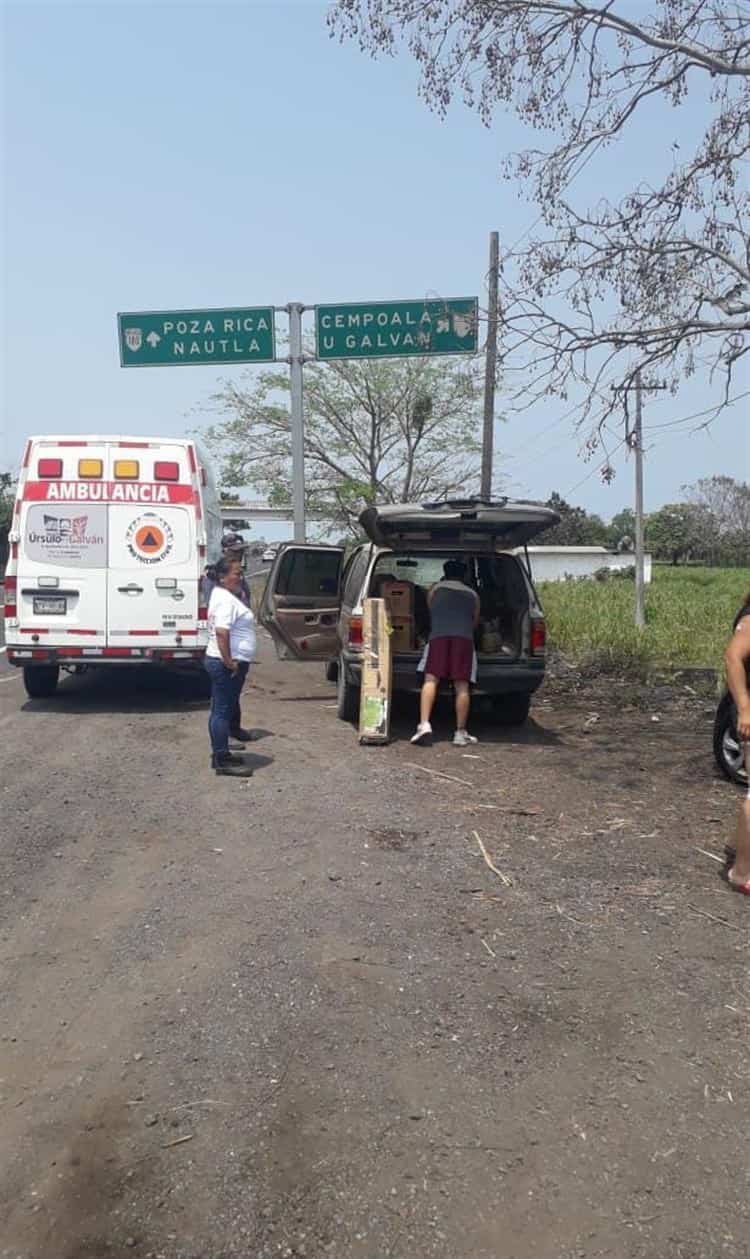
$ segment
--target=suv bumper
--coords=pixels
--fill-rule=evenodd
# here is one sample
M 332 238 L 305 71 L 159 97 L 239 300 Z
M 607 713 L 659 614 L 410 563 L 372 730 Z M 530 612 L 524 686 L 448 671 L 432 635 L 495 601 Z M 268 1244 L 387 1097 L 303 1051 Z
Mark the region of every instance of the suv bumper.
M 507 662 L 503 661 L 483 663 L 479 662 L 476 684 L 472 688 L 473 694 L 478 697 L 485 696 L 490 697 L 521 693 L 534 693 L 543 682 L 545 673 L 545 660 L 540 658 Z M 417 671 L 417 657 L 396 657 L 393 662 L 393 691 L 416 694 L 421 688 L 423 675 Z M 350 684 L 360 687 L 362 664 L 359 656 L 343 654 L 346 681 Z M 448 692 L 451 684 L 443 683 L 440 692 Z

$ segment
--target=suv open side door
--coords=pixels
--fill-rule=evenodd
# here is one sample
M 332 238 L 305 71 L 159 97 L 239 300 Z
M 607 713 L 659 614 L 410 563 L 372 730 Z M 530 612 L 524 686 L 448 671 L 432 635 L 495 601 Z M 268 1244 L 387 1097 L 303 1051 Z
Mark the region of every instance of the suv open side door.
M 279 659 L 317 660 L 328 661 L 338 652 L 337 632 L 341 599 L 340 590 L 344 548 L 318 545 L 288 544 L 279 550 L 270 572 L 259 610 L 259 620 L 273 638 Z

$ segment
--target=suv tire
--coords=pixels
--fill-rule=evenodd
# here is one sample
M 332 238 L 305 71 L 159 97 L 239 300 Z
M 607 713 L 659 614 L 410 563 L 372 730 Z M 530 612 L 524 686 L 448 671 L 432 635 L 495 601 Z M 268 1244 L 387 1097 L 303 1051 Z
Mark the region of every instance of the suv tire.
M 736 732 L 736 709 L 731 694 L 727 693 L 722 698 L 717 708 L 713 733 L 713 749 L 717 766 L 726 778 L 740 786 L 747 787 L 747 776 L 744 769 L 742 751 Z
M 531 694 L 527 692 L 521 692 L 495 697 L 492 702 L 492 719 L 497 724 L 505 726 L 519 726 L 525 723 L 528 718 L 531 704 Z
M 346 678 L 346 672 L 343 661 L 339 659 L 338 665 L 337 688 L 337 715 L 342 721 L 353 723 L 358 721 L 360 704 L 360 688 L 349 683 Z
M 55 665 L 47 666 L 24 666 L 23 671 L 24 685 L 28 696 L 34 699 L 51 697 L 56 690 L 59 677 L 59 667 Z

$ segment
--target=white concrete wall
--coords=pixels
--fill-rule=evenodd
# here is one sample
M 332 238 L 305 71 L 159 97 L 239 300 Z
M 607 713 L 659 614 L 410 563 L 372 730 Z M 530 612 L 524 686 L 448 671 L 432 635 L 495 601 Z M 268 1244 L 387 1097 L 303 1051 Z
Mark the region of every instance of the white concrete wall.
M 577 578 L 590 577 L 597 571 L 605 567 L 615 571 L 635 567 L 635 558 L 633 552 L 621 553 L 609 551 L 602 547 L 529 546 L 528 550 L 534 582 L 561 581 L 569 577 Z M 652 575 L 652 556 L 647 553 L 644 558 L 644 577 L 646 583 L 650 583 Z M 523 556 L 523 548 L 517 548 L 515 554 Z

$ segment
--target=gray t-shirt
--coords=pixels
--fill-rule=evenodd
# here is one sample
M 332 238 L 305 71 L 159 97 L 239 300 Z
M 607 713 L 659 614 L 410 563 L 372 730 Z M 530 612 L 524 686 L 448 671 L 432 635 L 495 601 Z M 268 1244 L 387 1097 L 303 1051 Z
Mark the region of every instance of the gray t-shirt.
M 439 637 L 453 637 L 466 638 L 473 641 L 475 624 L 475 612 L 479 604 L 478 596 L 474 590 L 460 582 L 454 581 L 442 581 L 435 586 L 430 593 L 429 600 L 431 619 L 431 639 Z

